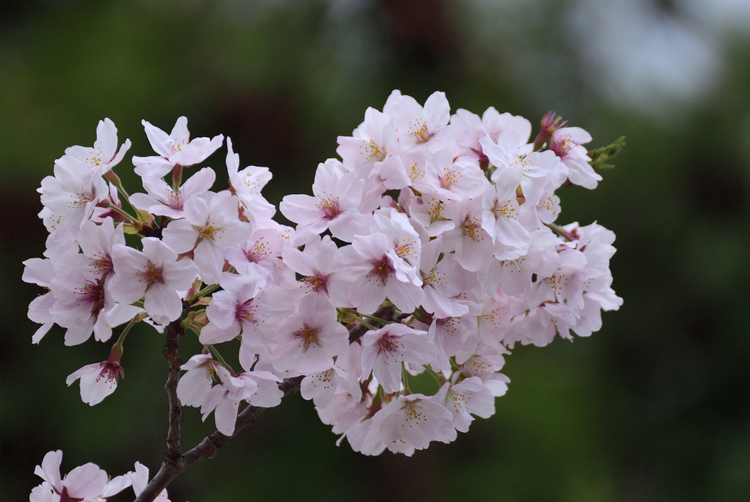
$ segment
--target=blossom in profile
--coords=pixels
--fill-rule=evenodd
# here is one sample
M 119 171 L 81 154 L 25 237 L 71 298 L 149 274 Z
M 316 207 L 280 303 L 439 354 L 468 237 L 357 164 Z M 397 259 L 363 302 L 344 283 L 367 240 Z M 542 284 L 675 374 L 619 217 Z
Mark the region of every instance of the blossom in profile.
M 600 174 L 596 173 L 589 163 L 592 159 L 588 156 L 587 149 L 581 145 L 592 142 L 591 134 L 579 127 L 564 127 L 556 130 L 551 134 L 550 143 L 550 148 L 560 159 L 558 170 L 560 179 L 555 180 L 561 184 L 567 178 L 571 183 L 582 186 L 588 189 L 594 189 L 602 178 Z
M 186 371 L 179 380 L 176 390 L 177 396 L 182 405 L 198 407 L 202 406 L 213 384 L 213 377 L 219 364 L 208 354 L 201 353 L 193 356 L 184 364 L 179 368 Z
M 63 454 L 61 450 L 47 452 L 40 465 L 36 465 L 34 473 L 45 481 L 33 489 L 29 498 L 30 502 L 99 502 L 100 496 L 103 492 L 108 481 L 107 473 L 92 462 L 75 468 L 64 477 L 60 476 L 60 466 Z
M 281 403 L 283 393 L 278 387 L 278 378 L 269 372 L 261 371 L 242 372 L 236 375 L 231 374 L 224 366 L 217 366 L 214 371 L 221 384 L 213 386 L 208 394 L 200 410 L 204 421 L 210 413 L 214 412 L 215 423 L 218 431 L 225 435 L 230 436 L 234 433 L 240 402 L 244 400 L 255 406 L 267 408 L 276 406 Z
M 187 128 L 187 117 L 181 116 L 177 120 L 170 134 L 154 126 L 144 119 L 142 122 L 148 139 L 157 156 L 142 157 L 134 156 L 133 161 L 136 174 L 145 177 L 162 177 L 168 174 L 175 166 L 189 167 L 203 161 L 220 147 L 223 142 L 223 135 L 218 135 L 210 139 L 206 137 L 195 138 L 190 141 L 190 134 Z
M 274 216 L 276 209 L 262 196 L 261 191 L 273 176 L 267 167 L 248 166 L 241 170 L 239 169 L 240 163 L 239 154 L 235 153 L 232 146 L 231 138 L 227 138 L 227 148 L 226 165 L 230 184 L 242 205 L 246 209 L 245 214 L 256 229 L 259 221 L 268 220 Z
M 184 218 L 184 204 L 191 197 L 204 195 L 212 186 L 217 175 L 211 168 L 206 167 L 197 172 L 176 189 L 159 177 L 143 177 L 143 185 L 148 194 L 137 193 L 130 195 L 130 202 L 135 207 L 155 215 L 167 216 L 174 219 Z
M 106 117 L 104 120 L 99 121 L 96 132 L 97 138 L 93 147 L 71 146 L 65 150 L 65 155 L 56 162 L 62 164 L 66 164 L 71 158 L 82 162 L 89 166 L 92 172 L 98 175 L 103 175 L 109 171 L 122 160 L 132 144 L 128 138 L 119 149 L 117 149 L 118 144 L 117 129 L 113 121 Z
M 37 190 L 41 195 L 41 201 L 44 207 L 39 214 L 50 234 L 46 244 L 51 250 L 58 247 L 69 246 L 81 232 L 82 225 L 94 215 L 97 204 L 108 199 L 110 193 L 104 180 L 99 173 L 93 172 L 85 162 L 76 158 L 71 157 L 64 162 L 56 161 L 54 169 L 54 176 L 46 176 L 41 183 L 41 187 Z
M 105 361 L 84 366 L 67 377 L 66 383 L 69 387 L 75 381 L 80 379 L 80 392 L 82 401 L 92 406 L 96 405 L 116 390 L 117 384 L 119 378 L 124 378 L 124 371 L 121 366 L 119 361 L 122 352 L 115 346 L 109 359 Z
M 147 487 L 149 479 L 149 468 L 139 462 L 135 462 L 134 471 L 128 472 L 125 476 L 129 479 L 132 484 L 132 487 L 136 497 Z M 166 488 L 165 488 L 156 497 L 157 502 L 170 502 Z

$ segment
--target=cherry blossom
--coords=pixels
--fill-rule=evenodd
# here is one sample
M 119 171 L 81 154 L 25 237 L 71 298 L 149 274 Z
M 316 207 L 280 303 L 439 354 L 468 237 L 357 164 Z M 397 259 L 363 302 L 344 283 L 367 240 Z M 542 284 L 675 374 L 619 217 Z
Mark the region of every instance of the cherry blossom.
M 453 415 L 447 408 L 432 397 L 421 394 L 413 394 L 398 397 L 375 414 L 372 420 L 377 429 L 377 435 L 390 451 L 397 452 L 410 456 L 417 450 L 427 448 L 430 442 L 435 440 L 447 443 L 455 439 L 457 431 L 451 425 Z
M 358 208 L 361 201 L 364 182 L 356 172 L 344 172 L 330 161 L 319 165 L 313 186 L 314 196 L 302 195 L 286 195 L 280 204 L 280 210 L 289 220 L 298 223 L 295 242 L 303 245 L 309 237 L 329 229 L 334 237 L 350 242 L 355 234 L 362 230 L 363 220 Z
M 241 243 L 248 238 L 252 230 L 250 224 L 239 220 L 237 198 L 226 191 L 214 194 L 209 192 L 209 201 L 201 197 L 193 197 L 185 202 L 185 218 L 181 220 L 173 220 L 163 231 L 164 244 L 179 254 L 193 251 L 195 263 L 198 267 L 201 279 L 208 284 L 214 284 L 218 282 L 225 262 L 224 251 L 230 247 Z
M 143 308 L 156 323 L 164 325 L 178 318 L 182 312 L 181 296 L 179 292 L 187 290 L 196 278 L 198 270 L 191 260 L 178 260 L 178 255 L 160 240 L 150 237 L 142 239 L 143 251 L 139 251 L 123 245 L 114 245 L 113 252 L 115 276 L 111 279 L 110 288 L 113 297 L 121 303 L 130 304 L 144 297 Z
M 210 139 L 206 137 L 195 138 L 191 141 L 187 125 L 187 118 L 183 116 L 178 118 L 170 134 L 154 126 L 145 120 L 141 121 L 151 146 L 159 156 L 141 157 L 133 156 L 133 162 L 136 174 L 145 177 L 155 177 L 160 178 L 166 175 L 176 166 L 188 167 L 200 163 L 220 147 L 223 142 L 223 135 L 218 135 Z
M 284 319 L 276 327 L 278 346 L 272 355 L 274 368 L 280 371 L 289 371 L 293 373 L 308 374 L 325 371 L 333 367 L 335 357 L 344 352 L 349 344 L 347 330 L 337 320 L 337 312 L 324 295 L 308 295 L 300 300 L 297 313 Z
M 269 203 L 261 194 L 261 190 L 273 177 L 268 167 L 249 166 L 239 171 L 239 155 L 233 152 L 231 139 L 227 137 L 227 150 L 226 165 L 230 184 L 242 205 L 246 209 L 245 213 L 256 228 L 260 219 L 271 219 L 275 213 L 275 207 Z
M 149 194 L 135 193 L 130 196 L 130 202 L 137 208 L 155 215 L 167 216 L 174 219 L 184 218 L 184 207 L 185 201 L 195 196 L 202 196 L 209 190 L 215 181 L 216 175 L 213 169 L 206 167 L 195 173 L 178 188 L 173 188 L 160 178 L 154 177 L 143 177 L 143 185 Z
M 118 143 L 117 130 L 112 120 L 106 118 L 103 120 L 99 121 L 96 132 L 97 138 L 93 147 L 73 146 L 66 149 L 64 158 L 58 159 L 59 163 L 64 164 L 71 158 L 81 161 L 90 166 L 91 170 L 97 174 L 104 174 L 108 172 L 122 160 L 132 144 L 128 138 L 118 150 L 117 147 Z
M 378 330 L 370 331 L 362 338 L 362 367 L 366 371 L 372 370 L 375 377 L 387 393 L 397 392 L 401 389 L 402 363 L 417 365 L 427 364 L 434 359 L 434 347 L 426 333 L 401 324 L 391 324 Z
M 601 177 L 584 147 L 592 136 L 551 113 L 544 117 L 540 134 L 530 143 L 532 124 L 525 118 L 488 108 L 481 117 L 463 109 L 452 114 L 444 92 L 435 92 L 423 104 L 395 89 L 380 111 L 369 107 L 361 124 L 348 136 L 338 137 L 337 158 L 318 164 L 311 193 L 285 195 L 279 208 L 292 227 L 274 221 L 275 209 L 260 192 L 272 178 L 269 168 L 249 165 L 242 170 L 231 140 L 227 138 L 226 173 L 229 189 L 211 191 L 219 172 L 204 166 L 183 181 L 183 168 L 201 163 L 223 145 L 223 135 L 190 139 L 186 117 L 179 117 L 169 135 L 143 120 L 146 136 L 157 155 L 131 158 L 146 192 L 129 195 L 114 172 L 131 146 L 128 140 L 118 149 L 117 129 L 109 118 L 99 122 L 94 147 L 69 147 L 39 189 L 43 208 L 39 215 L 49 233 L 43 257 L 24 261 L 23 280 L 48 290 L 30 303 L 28 317 L 40 325 L 31 340 L 38 344 L 55 323 L 65 329 L 65 345 L 82 344 L 90 338 L 113 344 L 108 360 L 83 366 L 66 377 L 67 385 L 79 381 L 81 400 L 93 406 L 114 392 L 124 373 L 120 362 L 124 347 L 136 333 L 131 327 L 143 321 L 163 338 L 170 374 L 166 387 L 170 400 L 169 456 L 186 459 L 202 448 L 179 450 L 179 407 L 198 407 L 204 421 L 213 413 L 217 432 L 231 438 L 238 430 L 237 416 L 245 410 L 242 428 L 262 408 L 278 406 L 286 393 L 298 391 L 313 403 L 320 419 L 355 450 L 369 456 L 388 451 L 410 455 L 436 441 L 451 442 L 478 417 L 487 418 L 495 412 L 495 399 L 507 393 L 510 378 L 501 372 L 515 343 L 544 347 L 559 338 L 587 337 L 602 328 L 602 311 L 617 310 L 623 303 L 612 288 L 613 233 L 598 224 L 557 224 L 562 209 L 558 189 L 574 184 L 595 189 Z M 103 501 L 131 485 L 136 496 L 146 491 L 168 502 L 163 471 L 149 481 L 149 469 L 136 461 L 134 470 L 112 479 L 92 463 L 60 476 L 61 451 L 49 452 L 35 471 L 44 481 L 31 492 L 30 501 Z M 422 375 L 437 382 L 433 395 L 412 392 Z M 183 469 L 181 462 L 166 462 L 167 468 Z M 171 185 L 162 179 L 172 171 Z
M 567 178 L 573 183 L 589 189 L 594 189 L 602 178 L 600 174 L 596 173 L 589 163 L 591 159 L 582 145 L 592 141 L 590 134 L 579 127 L 563 127 L 557 129 L 551 134 L 550 143 L 550 148 L 560 159 L 560 184 Z
M 75 468 L 63 477 L 59 474 L 63 454 L 61 450 L 47 452 L 40 465 L 36 465 L 34 473 L 45 481 L 42 484 L 34 488 L 30 495 L 30 502 L 66 502 L 75 500 L 82 502 L 99 502 L 99 497 L 102 493 L 108 480 L 107 473 L 92 462 Z

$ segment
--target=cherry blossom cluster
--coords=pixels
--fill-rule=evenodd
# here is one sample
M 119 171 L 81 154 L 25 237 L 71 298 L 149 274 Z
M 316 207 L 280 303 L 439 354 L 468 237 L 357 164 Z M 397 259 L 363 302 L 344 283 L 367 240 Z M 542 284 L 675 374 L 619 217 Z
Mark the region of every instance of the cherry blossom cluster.
M 75 468 L 66 475 L 61 477 L 60 470 L 63 454 L 61 450 L 48 452 L 43 459 L 41 465 L 37 465 L 34 473 L 44 481 L 32 490 L 30 497 L 30 502 L 56 502 L 60 501 L 97 502 L 103 502 L 128 488 L 132 488 L 135 495 L 139 495 L 147 485 L 149 478 L 149 469 L 139 462 L 135 462 L 135 470 L 111 479 L 106 472 L 93 463 L 89 463 Z M 158 496 L 159 502 L 170 502 L 165 489 Z
M 93 406 L 115 391 L 122 369 L 125 340 L 133 325 L 142 321 L 161 332 L 172 326 L 199 338 L 203 351 L 188 358 L 175 392 L 181 405 L 199 408 L 204 420 L 213 413 L 218 432 L 232 436 L 241 406 L 272 407 L 282 402 L 281 382 L 298 378 L 302 397 L 312 400 L 322 421 L 363 454 L 376 455 L 387 449 L 409 455 L 433 441 L 450 442 L 477 417 L 492 416 L 495 398 L 505 393 L 509 379 L 499 371 L 514 344 L 545 346 L 556 337 L 588 336 L 601 327 L 601 310 L 617 310 L 623 301 L 612 291 L 609 266 L 615 234 L 599 225 L 555 224 L 561 209 L 556 189 L 573 184 L 593 190 L 601 179 L 585 146 L 591 135 L 549 112 L 534 140 L 529 120 L 490 108 L 481 117 L 462 109 L 452 115 L 445 94 L 436 91 L 423 105 L 394 90 L 381 111 L 371 108 L 351 136 L 338 138 L 338 158 L 318 164 L 311 195 L 287 195 L 278 208 L 295 228 L 274 221 L 275 209 L 260 192 L 272 177 L 267 167 L 242 166 L 229 137 L 190 138 L 186 118 L 180 116 L 170 133 L 142 121 L 155 155 L 131 158 L 144 192 L 129 194 L 112 168 L 123 160 L 132 143 L 119 144 L 116 127 L 108 118 L 99 123 L 94 147 L 69 147 L 41 186 L 42 218 L 49 233 L 44 258 L 26 260 L 23 279 L 49 290 L 31 302 L 28 318 L 41 325 L 31 340 L 37 344 L 55 323 L 65 329 L 65 345 L 78 345 L 92 337 L 106 343 L 119 331 L 108 360 L 84 366 L 67 377 L 68 386 L 79 379 L 81 400 Z M 228 189 L 213 191 L 217 171 L 209 167 L 195 168 L 225 144 Z M 61 495 L 66 485 L 43 468 L 44 489 Z

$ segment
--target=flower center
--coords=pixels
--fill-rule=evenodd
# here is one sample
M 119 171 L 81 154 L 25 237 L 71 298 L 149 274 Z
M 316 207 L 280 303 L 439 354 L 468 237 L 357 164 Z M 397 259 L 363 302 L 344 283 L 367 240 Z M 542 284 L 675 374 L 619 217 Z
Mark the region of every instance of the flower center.
M 212 225 L 208 225 L 200 229 L 199 236 L 199 241 L 206 239 L 215 240 L 215 235 L 218 231 L 218 229 Z
M 254 309 L 253 300 L 252 298 L 241 304 L 237 305 L 235 314 L 235 318 L 242 323 L 243 322 L 250 322 L 257 323 L 257 320 L 254 315 Z
M 96 318 L 104 307 L 105 303 L 105 296 L 103 284 L 103 279 L 99 279 L 95 282 L 91 281 L 85 281 L 83 287 L 76 290 L 79 296 L 77 304 L 80 305 L 89 305 L 92 317 Z
M 303 278 L 303 282 L 307 284 L 311 289 L 313 291 L 317 293 L 322 292 L 328 293 L 327 286 L 327 277 L 322 275 L 316 275 L 314 276 L 308 276 Z
M 323 219 L 330 221 L 340 214 L 341 212 L 339 207 L 338 200 L 331 196 L 326 197 L 321 199 L 316 205 L 323 213 Z
M 569 138 L 564 137 L 559 140 L 552 143 L 550 149 L 560 158 L 564 158 L 570 151 L 575 145 Z
M 105 277 L 113 271 L 113 264 L 110 256 L 103 254 L 98 254 L 93 257 L 93 267 L 98 270 L 101 275 Z
M 448 189 L 460 180 L 458 179 L 462 177 L 460 172 L 453 167 L 445 170 L 443 176 L 438 176 L 440 183 L 441 188 Z
M 401 243 L 394 248 L 397 255 L 401 258 L 409 258 L 407 257 L 416 258 L 415 244 L 414 240 L 410 239 L 404 239 Z
M 378 278 L 383 285 L 387 282 L 388 278 L 395 272 L 395 268 L 391 264 L 386 255 L 384 255 L 380 260 L 372 261 L 373 267 L 369 274 Z
M 300 338 L 305 348 L 309 347 L 313 343 L 317 344 L 318 338 L 318 329 L 310 327 L 305 323 L 302 329 L 294 333 L 294 335 Z
M 80 502 L 84 500 L 83 498 L 78 498 L 72 497 L 68 494 L 67 489 L 67 487 L 63 487 L 62 491 L 63 492 L 59 494 L 60 496 L 60 502 Z
M 115 361 L 111 362 L 107 361 L 109 362 L 102 363 L 102 368 L 99 374 L 96 379 L 97 383 L 98 382 L 103 379 L 109 383 L 113 381 L 116 382 L 120 378 L 124 378 L 124 371 L 119 363 Z
M 492 211 L 495 214 L 495 218 L 504 217 L 508 219 L 516 219 L 516 208 L 514 204 L 512 199 L 508 199 L 504 204 L 501 204 L 499 200 L 496 201 Z
M 164 283 L 163 275 L 163 267 L 158 267 L 150 261 L 148 263 L 148 267 L 144 273 L 143 271 L 143 276 L 148 284 L 160 283 Z
M 367 156 L 368 160 L 376 159 L 377 161 L 381 161 L 385 159 L 386 155 L 373 140 L 370 140 L 368 145 L 367 145 L 365 150 L 369 152 Z
M 378 345 L 381 351 L 388 353 L 395 352 L 398 350 L 399 346 L 398 342 L 390 335 L 386 334 L 379 339 Z
M 461 226 L 464 234 L 465 235 L 469 236 L 472 240 L 477 241 L 483 240 L 483 237 L 480 237 L 479 232 L 481 225 L 477 219 L 469 216 L 467 216 Z
M 416 121 L 410 125 L 409 130 L 409 134 L 415 137 L 418 143 L 427 143 L 432 136 L 428 131 L 427 125 L 425 121 Z

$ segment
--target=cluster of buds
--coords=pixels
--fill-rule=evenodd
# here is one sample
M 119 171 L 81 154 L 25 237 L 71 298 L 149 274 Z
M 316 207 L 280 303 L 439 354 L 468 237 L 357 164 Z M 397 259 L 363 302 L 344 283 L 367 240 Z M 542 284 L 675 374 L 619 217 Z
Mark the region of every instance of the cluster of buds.
M 534 142 L 529 120 L 490 108 L 481 117 L 462 109 L 452 115 L 444 93 L 436 92 L 423 105 L 394 90 L 381 111 L 370 108 L 351 136 L 338 138 L 338 158 L 318 164 L 311 195 L 287 195 L 279 210 L 296 228 L 274 222 L 275 208 L 260 193 L 272 176 L 266 167 L 241 167 L 230 138 L 190 138 L 185 117 L 180 117 L 169 134 L 144 121 L 144 129 L 156 155 L 131 158 L 146 192 L 129 195 L 112 169 L 125 157 L 130 141 L 118 148 L 117 129 L 109 119 L 100 122 L 94 148 L 72 147 L 55 164 L 55 175 L 42 180 L 40 215 L 50 233 L 44 258 L 26 260 L 24 278 L 50 290 L 30 303 L 29 318 L 42 325 L 31 339 L 37 344 L 55 323 L 65 329 L 65 345 L 110 340 L 113 328 L 124 325 L 107 361 L 88 365 L 70 375 L 68 385 L 80 377 L 81 398 L 92 406 L 116 390 L 126 336 L 135 322 L 147 322 L 160 332 L 172 325 L 198 337 L 204 349 L 186 360 L 176 393 L 181 405 L 199 407 L 204 420 L 213 412 L 218 432 L 232 436 L 242 402 L 265 408 L 281 403 L 280 381 L 298 378 L 302 397 L 313 401 L 321 420 L 347 439 L 353 449 L 373 456 L 387 449 L 409 455 L 433 441 L 450 442 L 477 417 L 492 416 L 495 398 L 505 393 L 509 379 L 499 372 L 515 343 L 545 346 L 556 337 L 588 336 L 601 327 L 601 310 L 617 310 L 622 302 L 611 288 L 610 258 L 615 234 L 599 225 L 555 224 L 561 208 L 555 190 L 573 183 L 593 190 L 601 179 L 585 146 L 591 135 L 548 113 Z M 217 173 L 209 166 L 185 175 L 225 144 L 229 189 L 212 192 Z M 421 374 L 430 374 L 435 384 L 425 385 Z

